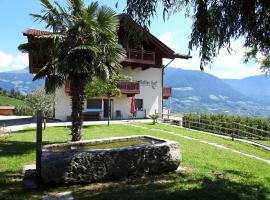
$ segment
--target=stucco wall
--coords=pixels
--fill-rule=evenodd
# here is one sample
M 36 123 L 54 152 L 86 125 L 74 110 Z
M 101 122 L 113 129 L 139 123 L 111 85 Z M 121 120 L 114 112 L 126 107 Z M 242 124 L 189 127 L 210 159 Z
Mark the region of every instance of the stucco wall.
M 140 68 L 132 69 L 129 66 L 121 70 L 121 74 L 128 75 L 132 77 L 134 81 L 141 81 L 140 88 L 140 94 L 135 95 L 135 99 L 143 99 L 143 108 L 146 112 L 146 116 L 147 116 L 156 112 L 161 114 L 162 104 L 162 69 L 156 68 L 151 68 L 144 70 Z M 70 97 L 65 91 L 64 87 L 57 89 L 56 93 L 56 97 L 55 116 L 57 119 L 66 120 L 67 116 L 71 116 L 71 101 Z M 115 118 L 116 110 L 120 110 L 122 114 L 124 119 L 128 118 L 130 114 L 130 107 L 131 97 L 127 97 L 127 96 L 123 94 L 119 97 L 115 97 L 113 101 L 112 110 L 112 117 Z M 144 111 L 139 113 L 142 117 Z M 86 102 L 85 107 L 86 109 Z
M 162 69 L 156 68 L 150 68 L 146 70 L 142 70 L 141 68 L 132 69 L 128 67 L 121 70 L 121 73 L 126 75 L 130 75 L 133 79 L 135 81 L 141 81 L 140 88 L 140 94 L 135 95 L 135 99 L 143 99 L 143 107 L 146 111 L 146 116 L 147 116 L 156 112 L 161 114 L 162 100 Z M 114 101 L 114 111 L 119 110 L 123 113 L 123 118 L 127 118 L 130 114 L 130 107 L 131 97 L 127 97 L 126 95 L 122 95 L 121 97 L 116 97 Z
M 67 116 L 70 116 L 71 114 L 71 101 L 70 97 L 65 91 L 65 87 L 63 86 L 62 88 L 58 88 L 56 91 L 55 96 L 56 94 L 55 101 L 55 118 L 63 120 L 67 120 Z

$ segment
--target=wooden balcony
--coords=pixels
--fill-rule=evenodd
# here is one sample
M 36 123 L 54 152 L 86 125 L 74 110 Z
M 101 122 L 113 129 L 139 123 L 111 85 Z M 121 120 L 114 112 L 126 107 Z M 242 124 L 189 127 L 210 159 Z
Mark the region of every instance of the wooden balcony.
M 118 83 L 118 87 L 121 91 L 122 94 L 132 95 L 139 94 L 140 92 L 140 83 L 138 82 L 134 82 L 122 81 Z
M 135 50 L 133 49 L 128 49 L 126 50 L 127 56 L 124 62 L 135 63 L 143 64 L 147 64 L 154 65 L 155 63 L 155 52 Z
M 163 99 L 167 99 L 172 96 L 172 87 L 164 87 L 163 90 Z

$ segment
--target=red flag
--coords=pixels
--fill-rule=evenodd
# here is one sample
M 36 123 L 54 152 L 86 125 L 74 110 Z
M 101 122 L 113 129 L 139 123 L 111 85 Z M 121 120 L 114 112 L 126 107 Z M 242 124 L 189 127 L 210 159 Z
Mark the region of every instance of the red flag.
M 130 113 L 133 115 L 135 115 L 136 111 L 135 102 L 134 97 L 132 97 L 131 102 L 130 109 Z

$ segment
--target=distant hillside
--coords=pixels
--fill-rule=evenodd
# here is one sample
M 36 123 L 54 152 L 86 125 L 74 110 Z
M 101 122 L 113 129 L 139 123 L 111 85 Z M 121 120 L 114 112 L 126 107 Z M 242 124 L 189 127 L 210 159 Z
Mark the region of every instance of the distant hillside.
M 270 106 L 261 103 L 243 94 L 236 90 L 231 86 L 227 84 L 222 80 L 214 76 L 200 71 L 192 70 L 186 70 L 175 68 L 168 67 L 165 72 L 164 82 L 166 86 L 173 86 L 173 97 L 165 102 L 165 106 L 170 109 L 174 112 L 201 112 L 222 113 L 226 113 L 248 115 L 253 115 L 268 116 L 270 113 Z
M 44 81 L 43 80 L 33 81 L 35 82 L 32 81 L 33 75 L 28 72 L 28 69 L 23 69 L 25 70 L 6 72 L 0 72 L 0 87 L 4 89 L 9 91 L 10 90 L 13 88 L 17 91 L 19 91 L 24 94 L 31 92 L 34 89 L 38 87 L 43 87 L 44 83 Z
M 21 100 L 5 96 L 0 96 L 0 106 L 14 106 L 21 105 L 25 105 L 25 102 Z
M 223 79 L 223 81 L 229 85 L 234 89 L 239 92 L 249 97 L 256 99 L 256 100 L 261 102 L 270 104 L 270 77 L 265 75 L 261 75 L 259 76 L 255 76 L 249 77 L 242 79 L 239 80 L 235 79 Z

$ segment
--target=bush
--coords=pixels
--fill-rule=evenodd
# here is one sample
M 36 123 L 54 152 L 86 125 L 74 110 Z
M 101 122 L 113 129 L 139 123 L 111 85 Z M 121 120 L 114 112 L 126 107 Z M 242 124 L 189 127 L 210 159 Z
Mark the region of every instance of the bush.
M 257 135 L 257 137 L 263 137 L 270 138 L 270 120 L 265 118 L 253 117 L 240 116 L 232 115 L 219 114 L 197 113 L 185 113 L 183 119 L 183 126 L 189 128 L 221 134 L 228 135 L 234 134 L 235 136 L 244 137 L 254 137 L 251 135 Z
M 148 116 L 153 120 L 153 124 L 154 126 L 156 122 L 157 124 L 157 118 L 158 120 L 159 116 L 158 114 L 153 114 Z
M 17 105 L 15 108 L 14 114 L 16 115 L 23 116 L 28 115 L 32 115 L 30 116 L 34 115 L 34 111 L 31 107 L 24 105 L 25 106 L 21 105 Z
M 45 89 L 41 88 L 37 88 L 31 93 L 27 95 L 25 99 L 27 103 L 32 109 L 35 114 L 37 110 L 42 110 L 45 116 L 47 117 L 51 117 L 53 116 L 54 100 L 54 95 L 52 94 L 46 94 L 46 93 Z

